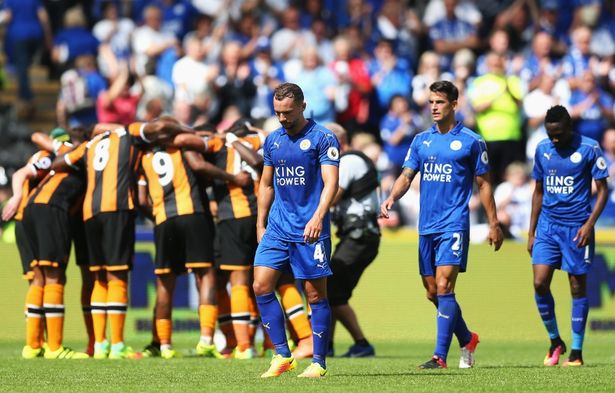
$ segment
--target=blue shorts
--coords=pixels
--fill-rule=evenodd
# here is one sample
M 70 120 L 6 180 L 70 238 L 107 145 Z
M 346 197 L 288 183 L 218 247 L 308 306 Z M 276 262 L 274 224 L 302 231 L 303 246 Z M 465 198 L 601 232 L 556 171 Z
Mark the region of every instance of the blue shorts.
M 330 238 L 323 239 L 313 243 L 290 242 L 274 238 L 266 232 L 257 248 L 255 259 L 254 266 L 261 266 L 283 271 L 291 271 L 296 279 L 314 279 L 332 275 L 329 262 L 331 253 L 331 242 Z
M 532 264 L 548 265 L 556 269 L 560 269 L 568 273 L 575 275 L 580 275 L 587 274 L 590 268 L 594 255 L 595 241 L 593 233 L 588 245 L 579 249 L 576 244 L 577 242 L 573 240 L 581 225 L 569 226 L 561 225 L 542 217 L 538 221 L 535 239 L 532 252 Z
M 435 276 L 435 267 L 442 266 L 450 265 L 459 266 L 459 272 L 466 272 L 469 241 L 469 232 L 467 231 L 444 232 L 419 236 L 419 269 L 421 276 Z

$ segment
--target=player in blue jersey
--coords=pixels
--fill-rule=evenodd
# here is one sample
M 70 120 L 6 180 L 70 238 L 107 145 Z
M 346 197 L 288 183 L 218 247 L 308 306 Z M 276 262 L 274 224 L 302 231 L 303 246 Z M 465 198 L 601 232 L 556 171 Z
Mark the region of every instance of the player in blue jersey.
M 328 348 L 331 312 L 327 297 L 327 276 L 332 274 L 329 263 L 331 249 L 329 211 L 338 186 L 339 143 L 333 133 L 329 130 L 304 117 L 306 105 L 301 87 L 285 82 L 275 89 L 273 103 L 276 115 L 282 127 L 268 135 L 264 145 L 264 166 L 258 196 L 257 237 L 260 243 L 255 256 L 253 288 L 263 324 L 276 350 L 269 369 L 262 377 L 276 377 L 296 367 L 296 361 L 291 354 L 286 337 L 284 315 L 274 291 L 282 272 L 290 269 L 296 279 L 305 280 L 304 290 L 312 310 L 313 348 L 313 359 L 311 365 L 298 377 L 319 378 L 327 373 L 325 359 Z
M 548 138 L 542 141 L 536 149 L 533 174 L 536 184 L 532 200 L 532 210 L 528 238 L 528 251 L 532 257 L 534 278 L 535 298 L 539 312 L 551 340 L 551 345 L 544 361 L 545 367 L 558 365 L 560 356 L 566 352 L 566 346 L 559 334 L 550 286 L 555 268 L 568 273 L 572 299 L 572 351 L 563 366 L 583 366 L 582 347 L 589 307 L 586 295 L 586 279 L 594 254 L 594 226 L 606 203 L 608 192 L 606 180 L 608 176 L 607 165 L 598 143 L 594 140 L 573 132 L 570 115 L 563 106 L 557 105 L 547 110 L 545 122 Z M 596 187 L 596 202 L 592 210 L 590 203 L 593 177 Z
M 458 273 L 466 270 L 469 240 L 469 202 L 474 181 L 478 185 L 480 199 L 485 209 L 489 223 L 488 241 L 497 250 L 501 247 L 503 236 L 497 217 L 489 176 L 488 156 L 485 142 L 475 133 L 455 121 L 455 111 L 458 101 L 458 89 L 449 81 L 437 81 L 430 86 L 429 102 L 434 123 L 431 128 L 419 134 L 414 138 L 404 163 L 402 173 L 396 181 L 389 196 L 381 205 L 381 215 L 386 218 L 393 204 L 407 192 L 416 174 L 421 172 L 419 231 L 419 268 L 423 283 L 427 291 L 427 298 L 437 306 L 437 335 L 436 346 L 432 359 L 418 367 L 426 369 L 448 368 L 446 361 L 453 334 L 457 337 L 461 348 L 460 368 L 469 368 L 474 366 L 474 352 L 479 341 L 477 334 L 470 331 L 466 325 L 454 292 Z

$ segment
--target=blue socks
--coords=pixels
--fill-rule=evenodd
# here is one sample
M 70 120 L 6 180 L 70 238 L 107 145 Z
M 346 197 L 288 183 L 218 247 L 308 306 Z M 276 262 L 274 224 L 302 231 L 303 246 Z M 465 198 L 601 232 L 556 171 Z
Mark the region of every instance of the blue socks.
M 572 350 L 581 350 L 582 348 L 584 338 L 586 323 L 588 315 L 589 308 L 587 296 L 580 298 L 572 298 Z
M 543 296 L 535 293 L 535 299 L 538 309 L 540 315 L 551 339 L 559 338 L 559 333 L 556 320 L 554 306 L 554 300 L 550 291 L 547 295 Z
M 329 340 L 331 319 L 331 311 L 329 303 L 327 299 L 322 299 L 315 303 L 309 303 L 313 314 L 311 319 L 313 334 L 313 362 L 321 365 L 321 367 L 326 368 L 326 355 L 328 351 Z
M 472 333 L 468 328 L 462 316 L 462 313 L 459 305 L 457 302 L 458 312 L 456 324 L 454 329 L 454 333 L 457 338 L 460 347 L 464 347 L 466 345 L 471 341 L 472 337 Z
M 452 294 L 438 295 L 437 326 L 437 335 L 436 346 L 434 354 L 443 360 L 446 361 L 454 330 L 455 330 L 460 309 L 456 301 L 455 294 L 451 293 Z
M 284 313 L 278 300 L 274 293 L 273 292 L 260 296 L 256 296 L 256 301 L 261 316 L 262 324 L 270 338 L 275 349 L 276 353 L 284 357 L 290 357 L 291 355 L 286 336 Z

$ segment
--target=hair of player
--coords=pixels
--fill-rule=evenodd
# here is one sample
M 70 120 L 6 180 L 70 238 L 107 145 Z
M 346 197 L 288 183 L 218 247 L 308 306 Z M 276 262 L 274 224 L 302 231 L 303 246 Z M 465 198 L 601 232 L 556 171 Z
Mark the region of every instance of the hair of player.
M 304 100 L 304 95 L 302 89 L 297 85 L 293 83 L 283 83 L 276 88 L 275 87 L 274 94 L 274 99 L 280 101 L 286 98 L 292 98 L 294 103 L 302 104 Z
M 437 81 L 432 83 L 429 88 L 431 92 L 444 94 L 447 98 L 449 102 L 456 101 L 459 95 L 459 91 L 453 83 L 449 81 Z
M 194 126 L 193 129 L 195 131 L 205 131 L 215 133 L 217 132 L 215 125 L 214 125 L 210 123 L 201 123 L 201 124 Z
M 546 113 L 545 119 L 545 123 L 558 123 L 569 124 L 571 123 L 571 119 L 570 115 L 565 107 L 561 105 L 555 105 L 548 109 Z
M 67 132 L 70 137 L 72 142 L 77 142 L 79 143 L 87 141 L 90 139 L 92 132 L 94 128 L 93 124 L 86 127 L 82 126 L 73 127 L 68 129 Z

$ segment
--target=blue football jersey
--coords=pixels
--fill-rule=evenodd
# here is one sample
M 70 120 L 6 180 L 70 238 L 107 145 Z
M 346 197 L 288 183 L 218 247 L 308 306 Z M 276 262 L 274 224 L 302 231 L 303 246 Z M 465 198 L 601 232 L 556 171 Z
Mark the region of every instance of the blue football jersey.
M 575 133 L 570 148 L 558 150 L 549 139 L 542 140 L 537 147 L 534 160 L 533 178 L 543 183 L 543 198 L 541 214 L 547 218 L 559 222 L 573 225 L 584 223 L 592 213 L 590 204 L 592 179 L 603 179 L 608 177 L 607 164 L 597 141 Z
M 453 129 L 445 134 L 440 133 L 435 124 L 429 129 L 417 135 L 412 143 L 403 166 L 421 173 L 420 195 L 419 231 L 420 235 L 461 230 L 469 230 L 469 209 L 468 205 L 471 195 L 475 176 L 486 174 L 489 170 L 487 149 L 484 140 L 477 134 L 457 123 Z
M 339 166 L 339 144 L 337 139 L 331 131 L 317 124 L 312 119 L 298 135 L 290 136 L 284 128 L 278 129 L 267 136 L 264 146 L 264 165 L 274 167 L 273 182 L 275 196 L 269 213 L 267 230 L 276 235 L 279 239 L 292 242 L 303 242 L 303 232 L 306 224 L 312 217 L 320 201 L 320 196 L 324 185 L 321 173 L 321 165 L 330 165 Z M 329 213 L 324 218 L 320 239 L 330 238 L 330 228 Z

